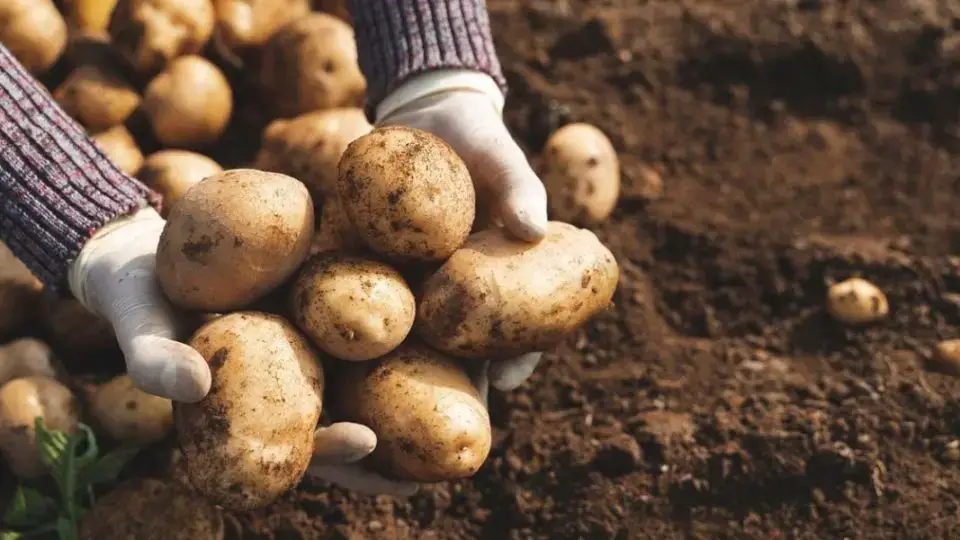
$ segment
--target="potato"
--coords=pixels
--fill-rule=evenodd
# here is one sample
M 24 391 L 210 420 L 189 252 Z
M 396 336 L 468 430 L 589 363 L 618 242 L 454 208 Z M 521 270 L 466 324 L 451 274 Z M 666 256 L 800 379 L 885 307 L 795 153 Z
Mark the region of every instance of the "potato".
M 325 199 L 323 204 L 319 227 L 311 244 L 310 255 L 327 252 L 358 253 L 364 251 L 363 241 L 347 216 L 338 196 L 333 195 Z
M 43 285 L 10 250 L 5 243 L 0 242 L 0 337 L 13 335 L 21 331 L 30 323 L 38 313 L 43 292 Z
M 117 0 L 67 0 L 65 10 L 68 23 L 73 28 L 82 32 L 103 32 L 107 31 L 111 16 L 117 4 Z
M 343 154 L 339 167 L 338 193 L 349 218 L 369 248 L 395 261 L 443 261 L 461 246 L 469 234 L 475 217 L 476 198 L 470 175 L 464 162 L 447 144 L 437 137 L 424 131 L 398 126 L 387 126 L 375 130 L 351 143 Z
M 115 47 L 140 74 L 152 75 L 164 69 L 177 57 L 199 53 L 212 35 L 215 22 L 215 14 L 211 0 L 119 0 L 110 20 L 109 31 Z
M 53 97 L 66 113 L 92 132 L 102 131 L 125 122 L 139 105 L 141 96 L 116 74 L 108 71 L 105 67 L 94 65 L 81 65 L 69 75 L 67 79 L 53 92 Z
M 612 144 L 603 132 L 589 124 L 578 123 L 564 126 L 554 133 L 546 142 L 540 175 L 548 194 L 548 208 L 551 219 L 586 226 L 597 224 L 607 219 L 616 206 L 620 191 L 620 172 L 618 156 Z
M 184 150 L 161 150 L 150 155 L 146 159 L 138 174 L 138 179 L 162 195 L 163 199 L 162 216 L 167 217 L 174 203 L 181 198 L 188 189 L 205 178 L 214 175 L 223 171 L 222 167 L 215 161 L 204 155 Z
M 316 110 L 360 105 L 366 88 L 366 84 L 358 65 L 356 45 L 353 29 L 345 22 L 333 16 L 321 13 L 312 13 L 280 28 L 267 42 L 262 51 L 260 81 L 266 92 L 276 103 L 277 113 L 283 117 L 290 117 Z
M 68 31 L 65 22 L 52 0 L 1 0 L 0 5 L 0 40 L 31 74 L 38 76 L 46 72 L 60 57 L 66 47 Z
M 164 145 L 170 147 L 199 147 L 213 142 L 219 138 L 226 128 L 233 110 L 232 92 L 226 77 L 214 64 L 199 56 L 184 56 L 172 61 L 167 69 L 149 83 L 144 93 L 143 106 L 158 140 Z
M 314 213 L 311 198 L 303 184 L 288 176 L 247 169 L 234 169 L 208 177 L 186 192 L 171 211 L 161 236 L 157 254 L 157 276 L 164 292 L 173 303 L 183 308 L 215 312 L 225 312 L 241 308 L 263 297 L 290 277 L 307 256 L 314 231 Z
M 929 363 L 934 370 L 938 372 L 956 377 L 960 377 L 960 339 L 941 340 L 934 348 L 933 353 Z
M 6 459 L 11 469 L 19 478 L 30 479 L 43 475 L 47 469 L 39 457 L 36 439 L 35 422 L 37 417 L 42 418 L 47 429 L 64 431 L 70 433 L 76 431 L 79 414 L 79 402 L 68 388 L 53 379 L 41 376 L 31 376 L 8 381 L 0 390 L 0 451 Z
M 238 312 L 218 318 L 203 326 L 189 342 L 210 364 L 213 381 L 209 395 L 196 404 L 174 404 L 176 432 L 185 458 L 187 476 L 194 487 L 211 501 L 232 510 L 245 510 L 264 506 L 299 482 L 311 462 L 314 434 L 321 411 L 324 377 L 318 358 L 307 342 L 290 323 L 279 317 L 259 312 Z
M 47 344 L 34 338 L 21 338 L 0 347 L 0 387 L 13 379 L 32 376 L 41 376 L 53 379 L 57 379 L 58 371 L 53 352 Z
M 79 301 L 71 297 L 50 298 L 42 304 L 44 326 L 50 342 L 62 350 L 81 357 L 89 357 L 99 355 L 118 347 L 115 335 L 112 328 L 108 322 L 87 310 Z
M 214 0 L 217 22 L 217 31 L 224 44 L 231 50 L 246 49 L 263 45 L 271 35 L 284 25 L 309 13 L 310 7 L 307 0 Z
M 122 125 L 117 125 L 104 131 L 92 135 L 92 139 L 98 144 L 100 148 L 120 170 L 129 175 L 135 175 L 143 164 L 143 155 L 130 132 Z
M 140 444 L 154 442 L 163 438 L 173 429 L 172 406 L 171 400 L 148 394 L 136 387 L 130 377 L 125 374 L 116 377 L 94 390 L 90 400 L 90 411 L 99 426 L 115 441 Z
M 293 283 L 290 309 L 296 323 L 322 351 L 340 359 L 355 361 L 369 360 L 387 354 L 403 342 L 412 328 L 415 316 L 415 299 L 409 287 L 399 272 L 384 263 L 348 255 L 329 253 L 317 255 L 308 260 Z
M 263 143 L 257 156 L 254 168 L 287 174 L 300 180 L 306 184 L 315 200 L 322 200 L 335 194 L 336 190 L 338 164 L 348 145 L 358 138 L 369 133 L 373 128 L 360 108 L 340 108 L 307 113 L 292 119 L 278 119 L 269 124 L 263 133 Z
M 861 278 L 855 277 L 834 284 L 829 287 L 827 297 L 827 310 L 835 319 L 842 323 L 855 325 L 875 322 L 886 317 L 889 312 L 889 306 L 886 296 L 875 284 Z
M 423 283 L 415 330 L 429 344 L 451 355 L 466 358 L 506 358 L 551 347 L 609 306 L 619 280 L 619 268 L 612 254 L 593 233 L 566 223 L 550 221 L 545 239 L 536 244 L 515 240 L 502 229 L 493 229 L 476 233 L 435 273 Z
M 474 475 L 489 455 L 491 444 L 491 428 L 489 415 L 480 395 L 465 372 L 451 359 L 420 344 L 407 342 L 383 358 L 372 362 L 346 364 L 330 376 L 330 408 L 337 420 L 355 422 L 369 426 L 377 435 L 377 447 L 367 460 L 372 467 L 388 478 L 418 482 L 436 482 L 464 478 Z
M 150 478 L 137 478 L 121 483 L 99 498 L 80 523 L 79 540 L 222 540 L 224 536 L 224 523 L 220 512 L 204 500 L 175 482 Z

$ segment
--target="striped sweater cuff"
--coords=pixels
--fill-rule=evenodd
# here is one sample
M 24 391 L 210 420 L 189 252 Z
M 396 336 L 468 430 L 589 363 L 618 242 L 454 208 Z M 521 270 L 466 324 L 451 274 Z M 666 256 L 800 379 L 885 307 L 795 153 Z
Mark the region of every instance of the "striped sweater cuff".
M 112 219 L 132 212 L 150 202 L 157 202 L 156 196 L 140 183 L 120 171 L 85 133 L 81 127 L 64 113 L 40 84 L 28 74 L 7 48 L 0 45 L 0 237 L 10 248 L 49 289 L 55 290 L 63 286 L 68 267 L 86 241 L 96 230 Z

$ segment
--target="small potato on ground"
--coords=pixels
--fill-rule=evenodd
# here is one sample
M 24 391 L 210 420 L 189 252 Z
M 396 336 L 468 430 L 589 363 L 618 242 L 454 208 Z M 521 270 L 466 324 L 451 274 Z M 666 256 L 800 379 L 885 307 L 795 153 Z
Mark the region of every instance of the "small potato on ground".
M 109 22 L 109 32 L 115 47 L 140 74 L 152 75 L 166 68 L 177 57 L 199 53 L 212 35 L 215 22 L 215 14 L 211 0 L 119 0 Z
M 204 155 L 184 150 L 169 149 L 157 151 L 147 157 L 138 173 L 138 179 L 159 193 L 163 198 L 162 216 L 167 217 L 174 203 L 181 198 L 188 189 L 205 178 L 223 171 L 222 167 L 214 160 Z
M 66 23 L 52 0 L 3 0 L 0 4 L 0 40 L 26 70 L 35 76 L 41 75 L 51 68 L 61 55 L 66 47 L 68 33 Z
M 78 66 L 53 93 L 53 97 L 66 113 L 92 132 L 96 133 L 124 123 L 139 105 L 140 97 L 136 90 L 115 73 L 110 72 L 106 67 L 92 64 Z
M 207 145 L 219 138 L 226 128 L 233 110 L 233 100 L 232 91 L 224 74 L 213 64 L 203 57 L 190 55 L 178 58 L 170 63 L 169 67 L 154 78 L 148 85 L 144 94 L 143 105 L 157 139 L 166 147 L 191 148 Z
M 0 390 L 0 452 L 7 461 L 15 475 L 24 479 L 36 478 L 47 472 L 47 468 L 40 459 L 37 444 L 35 426 L 36 418 L 40 417 L 47 429 L 72 433 L 76 430 L 79 417 L 79 402 L 67 387 L 53 379 L 41 376 L 32 376 L 10 380 Z
M 854 277 L 829 286 L 827 297 L 827 310 L 835 319 L 842 323 L 855 325 L 875 322 L 886 317 L 889 312 L 889 304 L 886 296 L 876 285 L 862 278 Z
M 565 125 L 554 133 L 546 143 L 540 175 L 548 195 L 550 219 L 584 226 L 593 225 L 606 220 L 615 208 L 620 192 L 620 169 L 618 156 L 612 144 L 603 132 L 594 126 L 582 123 Z
M 99 426 L 115 441 L 140 444 L 153 442 L 164 438 L 172 429 L 173 424 L 172 413 L 172 405 L 171 400 L 148 394 L 136 387 L 130 377 L 125 374 L 116 377 L 94 390 L 90 400 L 90 411 Z
M 931 362 L 933 370 L 944 374 L 956 377 L 960 377 L 960 339 L 942 340 L 935 345 Z
M 142 165 L 143 161 L 143 155 L 132 135 L 123 125 L 117 125 L 109 129 L 92 135 L 92 139 L 98 144 L 101 149 L 120 170 L 129 175 L 135 175 Z

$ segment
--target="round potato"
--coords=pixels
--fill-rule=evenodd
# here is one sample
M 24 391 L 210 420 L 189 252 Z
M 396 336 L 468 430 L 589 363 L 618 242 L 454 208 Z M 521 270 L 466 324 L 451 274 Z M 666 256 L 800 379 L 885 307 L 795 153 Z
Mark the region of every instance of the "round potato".
M 5 243 L 0 242 L 0 337 L 13 336 L 34 320 L 42 303 L 43 285 L 10 250 Z
M 196 404 L 176 404 L 174 410 L 176 431 L 184 454 L 186 471 L 190 483 L 209 500 L 232 510 L 246 510 L 266 505 L 299 482 L 311 461 L 315 429 L 321 413 L 324 377 L 318 358 L 307 342 L 292 325 L 279 317 L 257 312 L 238 312 L 218 318 L 203 326 L 189 342 L 210 364 L 213 382 L 209 395 Z
M 170 212 L 159 243 L 157 255 L 157 275 L 164 292 L 173 303 L 183 308 L 214 312 L 228 312 L 248 305 L 266 295 L 289 278 L 307 256 L 314 233 L 314 213 L 311 198 L 303 184 L 288 176 L 247 169 L 234 169 L 208 177 L 186 192 Z
M 409 287 L 399 272 L 384 263 L 347 255 L 329 253 L 313 256 L 303 267 L 293 285 L 291 297 L 291 311 L 297 324 L 321 350 L 342 360 L 361 361 L 383 356 L 401 344 L 411 330 L 415 317 L 415 299 Z
M 46 428 L 71 433 L 76 430 L 79 416 L 79 402 L 69 389 L 53 379 L 41 376 L 32 376 L 8 381 L 0 390 L 0 451 L 6 459 L 11 469 L 19 478 L 30 479 L 43 475 L 47 470 L 40 458 L 37 445 L 35 426 L 37 417 L 42 419 Z
M 310 10 L 308 0 L 214 0 L 217 23 L 216 30 L 224 44 L 231 50 L 240 50 L 263 45 L 278 29 L 289 22 L 305 16 Z
M 435 482 L 465 478 L 476 473 L 488 456 L 491 445 L 491 428 L 489 415 L 481 397 L 465 372 L 451 359 L 424 346 L 407 342 L 381 359 L 372 362 L 347 364 L 331 376 L 331 410 L 337 420 L 356 422 L 369 426 L 377 435 L 377 446 L 368 459 L 371 466 L 386 477 L 415 482 Z
M 536 245 L 513 239 L 502 229 L 493 229 L 476 233 L 435 273 L 424 281 L 415 330 L 425 341 L 442 351 L 463 358 L 506 358 L 551 347 L 609 306 L 619 279 L 619 268 L 614 257 L 592 232 L 565 223 L 550 221 L 545 238 Z
M 338 196 L 332 195 L 324 199 L 319 227 L 311 245 L 310 255 L 327 252 L 358 253 L 364 250 L 364 245 L 362 240 L 347 216 Z
M 462 245 L 469 234 L 475 218 L 476 198 L 470 175 L 465 164 L 452 148 L 436 136 L 421 130 L 398 126 L 387 126 L 375 130 L 350 144 L 341 159 L 339 167 L 338 194 L 349 218 L 366 244 L 381 255 L 396 261 L 439 261 L 447 258 Z
M 224 536 L 224 523 L 219 511 L 201 498 L 174 482 L 150 478 L 136 478 L 120 484 L 98 499 L 92 508 L 84 516 L 79 528 L 79 540 L 222 540 Z
M 135 443 L 151 443 L 163 438 L 173 429 L 172 406 L 171 400 L 148 394 L 136 387 L 130 377 L 124 374 L 116 377 L 93 391 L 90 410 L 98 425 L 115 441 Z
M 93 132 L 102 131 L 125 122 L 139 105 L 141 97 L 134 89 L 117 75 L 100 66 L 87 64 L 77 68 L 68 77 L 53 93 L 53 97 L 65 112 L 85 127 Z
M 147 185 L 159 193 L 163 198 L 162 216 L 167 217 L 173 204 L 182 197 L 187 190 L 205 178 L 212 176 L 223 171 L 222 167 L 215 161 L 205 155 L 183 150 L 162 150 L 152 154 L 146 158 L 138 174 L 138 178 Z
M 52 0 L 3 0 L 0 4 L 0 43 L 3 43 L 24 67 L 27 71 L 36 76 L 43 74 L 59 59 L 66 46 L 68 33 L 66 23 Z
M 341 108 L 307 113 L 292 119 L 278 119 L 268 125 L 263 134 L 263 143 L 257 157 L 254 168 L 287 174 L 300 180 L 306 184 L 315 200 L 322 200 L 335 194 L 336 190 L 338 164 L 345 150 L 351 142 L 371 131 L 372 127 L 363 111 L 358 108 Z
M 92 135 L 92 139 L 98 144 L 100 148 L 120 170 L 129 175 L 135 175 L 142 165 L 143 161 L 143 155 L 131 133 L 122 125 L 117 125 L 104 131 Z
M 586 226 L 597 224 L 607 219 L 616 206 L 620 191 L 620 172 L 618 156 L 612 144 L 603 132 L 590 124 L 578 123 L 564 126 L 551 136 L 545 146 L 540 175 L 548 195 L 548 205 L 551 219 Z
M 56 380 L 58 375 L 56 362 L 52 351 L 46 343 L 33 338 L 21 338 L 0 347 L 0 387 L 13 379 L 32 376 L 41 376 Z
M 858 277 L 854 277 L 834 284 L 829 287 L 826 300 L 828 312 L 837 320 L 846 324 L 857 325 L 871 323 L 884 319 L 889 313 L 889 303 L 885 294 L 874 283 Z
M 164 69 L 177 57 L 199 53 L 212 35 L 215 22 L 215 14 L 211 0 L 119 0 L 110 20 L 109 30 L 114 46 L 140 74 L 152 75 Z
M 312 13 L 280 28 L 267 42 L 262 51 L 260 81 L 267 94 L 273 97 L 279 116 L 290 117 L 316 110 L 360 105 L 366 88 L 365 81 L 358 65 L 356 46 L 353 29 L 345 22 L 333 16 L 321 13 Z
M 152 80 L 145 90 L 143 105 L 157 138 L 162 144 L 172 147 L 198 147 L 214 142 L 225 130 L 232 114 L 233 106 L 232 91 L 226 78 L 218 68 L 206 59 L 198 56 L 184 56 L 172 61 L 167 69 Z

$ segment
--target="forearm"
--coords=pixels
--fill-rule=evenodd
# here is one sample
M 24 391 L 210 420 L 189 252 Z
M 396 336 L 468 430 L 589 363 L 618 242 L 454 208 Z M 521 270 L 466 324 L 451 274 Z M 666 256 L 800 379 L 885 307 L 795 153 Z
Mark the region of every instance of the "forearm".
M 137 181 L 122 173 L 95 145 L 79 125 L 64 113 L 35 79 L 30 76 L 7 49 L 0 44 L 0 237 L 37 277 L 52 289 L 63 285 L 67 268 L 88 238 L 106 222 L 142 207 L 153 194 Z
M 506 85 L 493 43 L 485 0 L 350 0 L 349 7 L 355 26 L 360 66 L 367 80 L 368 90 L 368 107 L 375 107 L 393 90 L 411 76 L 437 69 L 465 69 L 483 72 L 493 77 L 503 91 Z

